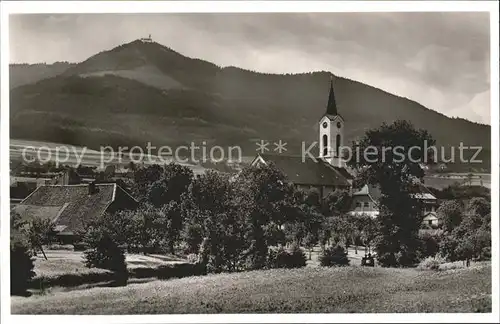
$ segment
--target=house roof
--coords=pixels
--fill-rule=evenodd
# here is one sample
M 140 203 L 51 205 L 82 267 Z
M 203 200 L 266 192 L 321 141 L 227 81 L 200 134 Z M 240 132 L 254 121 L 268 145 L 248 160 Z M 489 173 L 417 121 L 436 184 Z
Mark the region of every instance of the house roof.
M 424 221 L 427 220 L 434 220 L 439 219 L 439 218 L 436 212 L 430 212 L 426 214 L 425 215 L 423 219 Z
M 321 159 L 304 158 L 304 161 L 301 156 L 279 155 L 263 154 L 259 154 L 254 161 L 260 158 L 267 164 L 271 162 L 288 177 L 290 181 L 296 184 L 309 185 L 334 186 L 349 186 L 350 184 L 347 177 L 343 174 L 348 174 L 347 170 L 339 170 L 340 168 L 331 166 L 329 163 Z
M 414 197 L 418 199 L 429 200 L 435 200 L 437 199 L 427 187 L 421 183 L 420 183 L 415 187 L 414 192 Z
M 375 185 L 366 185 L 358 191 L 352 194 L 354 196 L 369 195 L 373 200 L 378 201 L 382 194 L 379 187 Z M 415 187 L 413 194 L 415 198 L 419 199 L 428 200 L 436 200 L 436 197 L 431 193 L 429 189 L 422 184 Z
M 58 229 L 68 232 L 74 232 L 83 229 L 84 221 L 92 219 L 103 214 L 114 200 L 119 196 L 137 203 L 137 201 L 119 186 L 113 182 L 108 184 L 96 184 L 96 192 L 89 195 L 88 185 L 52 185 L 40 186 L 18 205 L 15 207 L 15 211 L 19 213 L 23 219 L 29 219 L 36 216 L 51 219 Z
M 359 191 L 353 193 L 353 196 L 358 196 L 369 195 L 374 201 L 378 201 L 381 196 L 381 192 L 378 186 L 370 185 L 369 184 L 365 184 Z

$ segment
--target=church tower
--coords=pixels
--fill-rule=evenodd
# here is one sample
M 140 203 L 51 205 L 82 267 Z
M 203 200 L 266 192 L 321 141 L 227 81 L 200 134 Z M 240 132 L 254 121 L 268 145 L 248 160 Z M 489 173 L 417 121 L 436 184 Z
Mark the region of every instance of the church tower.
M 326 112 L 319 121 L 319 157 L 325 160 L 334 166 L 339 167 L 345 167 L 345 163 L 342 158 L 341 153 L 341 147 L 343 146 L 344 136 L 344 118 L 338 113 L 335 98 L 333 87 L 333 76 L 330 82 L 330 86 L 328 102 Z

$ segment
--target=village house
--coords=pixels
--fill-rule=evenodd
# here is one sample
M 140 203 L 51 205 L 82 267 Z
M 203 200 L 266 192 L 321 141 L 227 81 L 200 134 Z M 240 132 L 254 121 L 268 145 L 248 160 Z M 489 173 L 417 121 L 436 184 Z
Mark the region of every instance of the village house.
M 348 214 L 352 216 L 367 215 L 372 217 L 376 217 L 379 215 L 378 200 L 380 197 L 380 191 L 377 187 L 373 186 L 366 185 L 361 189 L 353 193 L 352 196 L 350 207 Z
M 102 184 L 91 184 L 67 185 L 44 185 L 37 188 L 32 193 L 16 206 L 14 207 L 14 211 L 20 215 L 22 219 L 30 219 L 37 217 L 51 220 L 55 227 L 56 236 L 61 243 L 68 244 L 73 242 L 78 239 L 78 233 L 84 229 L 85 224 L 89 221 L 106 213 L 116 212 L 122 210 L 131 210 L 137 208 L 139 202 L 118 185 L 116 183 Z
M 376 218 L 379 214 L 379 200 L 381 196 L 381 192 L 377 186 L 366 185 L 361 189 L 353 193 L 350 208 L 348 214 L 353 216 L 366 215 Z M 434 226 L 437 226 L 441 224 L 437 214 L 438 200 L 423 184 L 419 184 L 416 189 L 416 193 L 413 194 L 415 198 L 420 200 L 422 203 L 422 212 L 421 216 L 423 217 L 422 224 Z

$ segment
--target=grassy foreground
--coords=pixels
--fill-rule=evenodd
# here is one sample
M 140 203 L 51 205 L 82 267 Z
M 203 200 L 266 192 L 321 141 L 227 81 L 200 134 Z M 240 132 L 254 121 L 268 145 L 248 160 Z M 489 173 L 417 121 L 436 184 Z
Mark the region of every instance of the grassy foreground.
M 285 313 L 308 312 L 320 313 L 339 312 L 491 312 L 491 263 L 478 263 L 467 269 L 459 269 L 437 272 L 408 269 L 363 268 L 359 267 L 333 268 L 311 267 L 289 270 L 272 270 L 202 276 L 164 281 L 156 281 L 140 284 L 131 284 L 126 287 L 112 288 L 95 288 L 66 292 L 49 292 L 45 295 L 36 295 L 29 297 L 12 297 L 11 313 L 18 314 L 149 314 L 198 313 Z

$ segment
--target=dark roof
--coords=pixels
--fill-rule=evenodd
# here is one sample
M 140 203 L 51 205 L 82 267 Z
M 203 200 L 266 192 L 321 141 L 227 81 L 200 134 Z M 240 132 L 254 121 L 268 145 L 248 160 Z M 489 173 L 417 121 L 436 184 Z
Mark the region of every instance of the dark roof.
M 58 185 L 40 186 L 18 205 L 15 209 L 23 219 L 29 219 L 35 216 L 50 219 L 54 222 L 58 231 L 62 233 L 69 232 L 74 232 L 83 228 L 84 221 L 102 215 L 115 200 L 119 196 L 135 203 L 138 202 L 119 186 L 113 183 L 108 184 L 96 184 L 96 193 L 89 194 L 88 185 Z
M 285 174 L 290 181 L 296 184 L 309 185 L 334 186 L 349 186 L 350 184 L 347 179 L 343 174 L 345 170 L 341 172 L 337 168 L 332 166 L 327 162 L 321 159 L 305 158 L 303 162 L 301 156 L 280 155 L 260 154 L 255 158 L 258 159 L 260 157 L 267 163 L 271 162 L 280 170 Z

